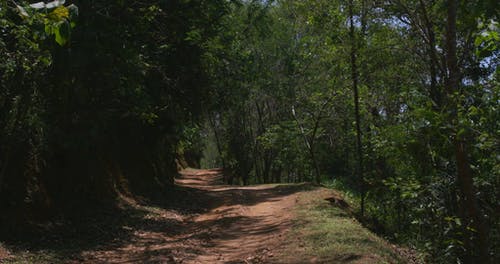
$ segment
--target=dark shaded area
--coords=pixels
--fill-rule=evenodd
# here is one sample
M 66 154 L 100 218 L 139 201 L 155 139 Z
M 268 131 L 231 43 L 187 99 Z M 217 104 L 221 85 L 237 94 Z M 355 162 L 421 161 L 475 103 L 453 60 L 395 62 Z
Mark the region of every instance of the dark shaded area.
M 86 1 L 74 0 L 57 9 L 66 15 L 57 16 L 53 8 L 36 11 L 28 7 L 29 1 L 0 2 L 1 31 L 0 36 L 0 56 L 4 60 L 0 65 L 0 208 L 4 221 L 45 221 L 59 214 L 70 215 L 75 208 L 90 207 L 97 202 L 109 207 L 120 192 L 136 195 L 147 195 L 172 184 L 176 174 L 175 159 L 180 143 L 184 138 L 183 128 L 197 121 L 210 84 L 201 59 L 207 49 L 204 43 L 217 34 L 220 18 L 226 13 L 224 1 L 154 1 L 130 4 L 120 1 Z M 54 35 L 46 32 L 52 25 L 48 22 L 65 25 L 74 24 L 74 28 L 64 28 L 67 39 L 65 44 L 54 42 Z M 17 9 L 28 8 L 31 15 L 22 18 Z M 196 153 L 188 152 L 189 159 L 196 163 Z M 193 32 L 197 34 L 198 41 L 186 37 Z M 77 8 L 79 12 L 69 12 Z
M 113 206 L 76 207 L 73 215 L 66 215 L 60 219 L 55 219 L 45 223 L 25 223 L 21 224 L 5 223 L 1 224 L 0 241 L 15 252 L 32 251 L 40 251 L 49 252 L 56 255 L 62 259 L 77 259 L 81 252 L 89 250 L 108 250 L 120 247 L 126 243 L 133 241 L 135 231 L 142 230 L 161 232 L 173 236 L 182 231 L 182 223 L 173 219 L 164 219 L 160 221 L 145 218 L 149 212 L 137 206 L 121 206 L 117 205 Z M 181 209 L 188 214 L 205 210 L 188 201 L 193 195 L 197 196 L 198 194 L 184 190 L 184 188 L 177 187 L 172 189 L 169 195 L 164 197 L 163 203 L 176 206 L 165 206 L 164 209 L 175 210 Z M 149 200 L 144 198 L 143 204 L 147 205 Z M 176 197 L 182 198 L 182 200 L 176 199 Z

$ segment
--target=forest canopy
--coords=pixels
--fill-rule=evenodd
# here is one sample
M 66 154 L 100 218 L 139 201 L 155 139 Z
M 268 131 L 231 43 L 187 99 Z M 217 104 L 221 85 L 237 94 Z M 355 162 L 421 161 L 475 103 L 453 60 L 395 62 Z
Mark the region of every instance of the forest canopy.
M 174 179 L 181 167 L 222 167 L 228 184 L 289 183 L 309 181 L 344 190 L 358 203 L 357 213 L 370 227 L 395 241 L 427 253 L 432 263 L 493 263 L 500 250 L 500 113 L 499 58 L 500 33 L 498 1 L 428 0 L 265 0 L 164 0 L 142 1 L 102 0 L 60 0 L 47 3 L 23 0 L 0 1 L 0 208 L 6 212 L 0 219 L 44 219 L 69 210 L 77 204 L 112 203 L 120 193 L 147 196 L 173 188 Z

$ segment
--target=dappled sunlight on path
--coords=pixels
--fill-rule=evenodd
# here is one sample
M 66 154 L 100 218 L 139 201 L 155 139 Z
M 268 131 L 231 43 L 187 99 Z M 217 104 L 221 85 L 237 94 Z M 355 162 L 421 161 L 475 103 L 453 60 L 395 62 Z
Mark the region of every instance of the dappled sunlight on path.
M 188 195 L 193 208 L 200 208 L 190 213 L 182 212 L 183 208 L 172 210 L 164 207 L 144 208 L 147 212 L 140 225 L 125 225 L 131 232 L 128 242 L 121 241 L 115 245 L 82 252 L 80 261 L 92 263 L 136 263 L 140 262 L 157 263 L 258 263 L 267 262 L 276 255 L 272 251 L 284 243 L 285 234 L 292 224 L 292 208 L 296 202 L 296 193 L 304 189 L 302 185 L 279 185 L 275 184 L 248 186 L 231 186 L 222 184 L 222 171 L 218 169 L 202 170 L 187 169 L 181 172 L 175 184 Z
M 18 243 L 14 240 L 3 240 L 8 247 L 0 247 L 0 260 L 13 257 L 24 263 L 221 263 L 399 263 L 385 260 L 397 259 L 391 246 L 361 226 L 353 217 L 349 209 L 342 205 L 342 197 L 333 190 L 314 186 L 310 184 L 267 184 L 248 186 L 232 186 L 223 184 L 222 171 L 218 169 L 204 170 L 187 169 L 181 172 L 175 186 L 169 187 L 162 196 L 146 198 L 142 197 L 121 197 L 119 208 L 98 210 L 92 215 L 46 229 L 42 229 L 39 236 L 35 234 L 21 240 L 29 243 Z
M 176 182 L 180 185 L 207 190 L 213 196 L 217 198 L 219 204 L 208 212 L 200 215 L 193 219 L 195 225 L 203 226 L 211 230 L 211 246 L 204 248 L 203 253 L 192 259 L 193 263 L 240 262 L 253 262 L 262 261 L 273 256 L 272 250 L 283 242 L 284 233 L 291 225 L 292 216 L 290 212 L 295 203 L 294 195 L 299 189 L 292 186 L 262 185 L 239 187 L 241 186 L 228 186 L 222 184 L 222 176 L 219 170 L 189 170 L 181 172 L 182 177 Z

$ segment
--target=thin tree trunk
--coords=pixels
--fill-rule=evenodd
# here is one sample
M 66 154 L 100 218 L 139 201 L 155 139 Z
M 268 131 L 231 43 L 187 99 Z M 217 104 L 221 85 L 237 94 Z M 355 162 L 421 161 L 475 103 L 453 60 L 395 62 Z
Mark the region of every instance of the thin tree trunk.
M 454 139 L 454 143 L 457 168 L 457 179 L 463 199 L 461 205 L 466 218 L 464 224 L 464 228 L 471 227 L 475 230 L 476 237 L 465 237 L 466 255 L 463 263 L 490 263 L 489 253 L 488 236 L 480 211 L 473 182 L 473 177 L 466 148 L 465 138 L 461 133 L 455 132 Z M 458 98 L 454 96 L 454 92 L 459 91 L 460 81 L 460 73 L 457 60 L 456 27 L 458 0 L 448 0 L 446 40 L 446 62 L 449 74 L 447 80 L 447 89 L 449 104 L 448 104 L 452 111 L 452 119 L 455 124 L 458 124 L 458 119 L 457 108 L 459 103 Z
M 313 132 L 311 139 L 308 139 L 307 135 L 305 134 L 305 130 L 304 128 L 296 116 L 295 110 L 293 106 L 292 107 L 292 114 L 298 125 L 300 129 L 302 136 L 303 136 L 306 147 L 310 155 L 311 161 L 313 165 L 314 172 L 315 174 L 314 181 L 319 184 L 321 180 L 321 177 L 319 167 L 317 161 L 315 157 L 314 148 L 314 138 L 316 135 L 317 130 L 319 123 L 319 119 L 321 114 L 321 110 L 316 120 L 315 121 Z
M 3 184 L 4 179 L 7 171 L 7 167 L 9 162 L 9 155 L 10 154 L 6 153 L 6 157 L 4 161 L 5 162 L 0 163 L 0 193 L 2 192 Z
M 317 161 L 315 155 L 313 148 L 310 148 L 309 150 L 315 172 L 315 181 L 318 185 L 321 181 L 321 176 L 319 166 Z
M 215 122 L 212 118 L 211 114 L 208 114 L 208 116 L 209 122 L 214 132 L 214 135 L 216 139 L 216 144 L 218 152 L 221 159 L 223 169 L 226 169 L 225 162 L 222 152 L 220 140 L 215 123 Z
M 353 0 L 350 0 L 349 3 L 350 36 L 351 44 L 351 50 L 350 55 L 351 61 L 351 65 L 352 87 L 354 95 L 355 114 L 356 132 L 357 168 L 357 173 L 359 178 L 359 182 L 361 195 L 361 202 L 360 206 L 361 212 L 360 212 L 362 217 L 364 214 L 365 200 L 365 192 L 363 173 L 363 171 L 362 140 L 361 142 L 362 134 L 360 122 L 359 98 L 358 81 L 357 54 L 357 43 L 355 35 L 354 16 L 354 5 Z
M 264 183 L 268 183 L 269 181 L 269 172 L 270 166 L 272 162 L 271 159 L 273 158 L 269 150 L 263 150 L 262 157 L 263 165 L 263 169 L 262 178 Z M 263 134 L 265 132 L 264 123 L 263 112 L 262 108 L 256 100 L 255 103 L 258 116 L 258 124 L 259 122 L 258 134 L 259 136 Z M 270 107 L 267 103 L 268 109 L 270 109 Z
M 430 61 L 429 69 L 430 73 L 430 94 L 431 98 L 435 104 L 435 108 L 439 109 L 442 103 L 441 92 L 437 84 L 437 76 L 438 60 L 436 48 L 436 44 L 435 33 L 433 28 L 433 24 L 429 17 L 427 9 L 423 0 L 419 0 L 425 25 L 427 35 L 428 39 L 427 44 L 428 42 L 428 53 Z
M 264 164 L 263 177 L 264 183 L 269 183 L 269 177 L 270 169 L 272 165 L 272 161 L 266 155 L 264 158 Z

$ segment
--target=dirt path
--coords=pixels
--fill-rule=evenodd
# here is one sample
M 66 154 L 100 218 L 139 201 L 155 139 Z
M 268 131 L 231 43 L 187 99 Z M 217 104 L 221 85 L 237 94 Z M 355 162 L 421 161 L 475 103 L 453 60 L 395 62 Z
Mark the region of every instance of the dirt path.
M 95 212 L 95 217 L 89 217 L 63 224 L 59 228 L 53 225 L 34 236 L 22 239 L 0 239 L 0 263 L 211 263 L 400 263 L 392 246 L 362 227 L 356 220 L 342 209 L 332 205 L 324 199 L 337 195 L 335 191 L 304 184 L 300 185 L 282 185 L 272 184 L 241 187 L 222 185 L 220 170 L 190 170 L 183 171 L 174 188 L 170 188 L 166 196 L 142 201 L 123 197 L 124 205 L 122 209 Z
M 206 203 L 201 206 L 209 209 L 204 212 L 191 214 L 176 213 L 171 210 L 164 210 L 160 208 L 149 217 L 157 223 L 161 221 L 172 226 L 166 225 L 162 228 L 143 228 L 143 230 L 135 230 L 129 243 L 118 248 L 114 247 L 108 250 L 93 250 L 81 253 L 81 258 L 76 262 L 125 263 L 141 262 L 156 263 L 258 263 L 267 262 L 274 257 L 274 250 L 283 244 L 285 232 L 291 227 L 293 217 L 291 211 L 296 202 L 296 196 L 301 186 L 289 186 L 263 185 L 244 187 L 221 185 L 221 173 L 217 170 L 189 170 L 181 172 L 182 177 L 175 182 L 178 186 L 199 191 L 205 201 L 193 199 L 194 203 L 199 202 Z
M 220 175 L 215 171 L 185 171 L 182 178 L 177 182 L 182 185 L 210 191 L 214 196 L 223 201 L 222 205 L 216 207 L 210 211 L 194 218 L 192 224 L 197 227 L 210 229 L 212 235 L 209 240 L 209 245 L 198 256 L 187 263 L 248 262 L 260 262 L 274 256 L 273 250 L 283 243 L 284 234 L 290 226 L 293 218 L 291 211 L 296 202 L 296 193 L 289 189 L 276 189 L 276 185 L 262 185 L 250 187 L 237 187 L 220 185 Z

